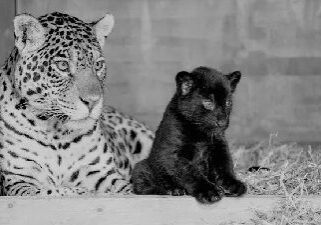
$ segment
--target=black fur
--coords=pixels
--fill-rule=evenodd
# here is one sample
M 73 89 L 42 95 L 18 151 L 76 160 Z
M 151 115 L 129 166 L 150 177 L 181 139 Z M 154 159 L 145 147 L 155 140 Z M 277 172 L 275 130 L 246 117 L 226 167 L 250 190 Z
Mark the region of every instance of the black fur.
M 211 68 L 203 67 L 198 67 L 190 73 L 184 71 L 177 74 L 176 79 L 177 89 L 175 94 L 168 105 L 158 129 L 156 133 L 156 137 L 149 157 L 136 165 L 133 171 L 132 177 L 134 194 L 155 194 L 162 195 L 166 194 L 181 195 L 185 193 L 194 196 L 200 203 L 211 203 L 220 200 L 224 194 L 230 196 L 240 196 L 246 192 L 246 187 L 241 181 L 237 180 L 234 174 L 232 160 L 229 151 L 228 144 L 225 138 L 225 131 L 229 124 L 229 118 L 231 110 L 232 96 L 242 74 L 238 71 L 225 75 Z

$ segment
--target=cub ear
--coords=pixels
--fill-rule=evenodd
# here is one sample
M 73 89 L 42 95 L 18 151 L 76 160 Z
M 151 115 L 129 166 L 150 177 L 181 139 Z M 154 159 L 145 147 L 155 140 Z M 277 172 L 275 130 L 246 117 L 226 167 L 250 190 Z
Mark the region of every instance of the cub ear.
M 180 71 L 176 76 L 176 78 L 177 92 L 181 94 L 181 95 L 185 95 L 189 93 L 191 90 L 193 85 L 193 81 L 190 73 L 189 73 L 185 71 Z
M 227 75 L 226 75 L 228 80 L 230 81 L 230 85 L 233 93 L 235 91 L 236 87 L 239 82 L 241 78 L 241 72 L 239 71 L 235 71 L 231 73 Z
M 30 15 L 26 14 L 20 14 L 15 17 L 14 20 L 15 45 L 18 49 L 20 54 L 23 55 L 36 50 L 42 46 L 45 40 L 45 30 L 44 28 L 36 18 Z
M 108 12 L 103 18 L 93 23 L 96 34 L 97 39 L 99 43 L 101 46 L 102 48 L 104 45 L 105 39 L 111 32 L 114 26 L 114 18 L 112 14 L 108 14 Z

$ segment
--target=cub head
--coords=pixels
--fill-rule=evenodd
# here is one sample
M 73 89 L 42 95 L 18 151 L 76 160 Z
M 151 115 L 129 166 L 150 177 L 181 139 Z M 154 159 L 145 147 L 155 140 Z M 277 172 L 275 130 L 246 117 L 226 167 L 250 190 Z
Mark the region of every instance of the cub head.
M 14 22 L 15 45 L 18 52 L 18 57 L 15 69 L 14 78 L 14 86 L 18 94 L 26 101 L 38 118 L 45 120 L 56 119 L 66 121 L 72 121 L 85 120 L 89 118 L 97 120 L 101 114 L 103 99 L 103 82 L 106 76 L 107 69 L 102 49 L 104 45 L 104 40 L 110 33 L 114 24 L 114 20 L 112 14 L 106 14 L 104 18 L 92 23 L 86 23 L 75 17 L 60 13 L 55 12 L 38 18 L 26 14 L 22 14 L 15 17 Z
M 232 107 L 232 96 L 241 77 L 241 73 L 238 71 L 225 75 L 212 68 L 204 67 L 198 67 L 191 72 L 181 71 L 176 76 L 177 91 L 176 92 L 178 113 L 190 124 L 202 130 L 209 132 L 216 132 L 220 133 L 225 131 L 229 124 L 229 119 Z

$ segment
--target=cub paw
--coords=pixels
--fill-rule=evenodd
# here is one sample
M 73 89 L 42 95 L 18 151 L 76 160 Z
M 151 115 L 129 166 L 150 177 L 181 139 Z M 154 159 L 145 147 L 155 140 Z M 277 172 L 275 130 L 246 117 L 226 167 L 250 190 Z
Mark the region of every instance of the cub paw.
M 224 187 L 225 195 L 233 197 L 240 196 L 246 193 L 247 189 L 246 185 L 242 182 L 238 180 L 234 180 L 229 182 L 227 183 L 229 184 L 225 184 Z
M 194 196 L 198 202 L 202 203 L 203 204 L 210 204 L 218 201 L 221 200 L 224 194 L 222 190 L 221 189 L 216 187 L 214 185 L 210 187 L 199 191 L 194 194 Z
M 187 194 L 185 190 L 184 189 L 176 188 L 177 189 L 169 190 L 167 192 L 168 195 L 176 196 L 180 196 L 185 195 Z

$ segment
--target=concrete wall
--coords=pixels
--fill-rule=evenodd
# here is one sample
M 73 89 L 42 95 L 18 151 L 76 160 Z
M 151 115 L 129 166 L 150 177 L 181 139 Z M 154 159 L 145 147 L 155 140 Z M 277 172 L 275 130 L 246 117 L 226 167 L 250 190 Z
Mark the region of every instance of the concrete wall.
M 8 1 L 0 1 L 0 65 L 2 65 L 8 56 L 11 51 L 14 42 L 13 27 L 13 23 L 12 21 L 15 14 L 15 1 L 10 1 L 6 0 Z
M 243 76 L 235 97 L 235 108 L 229 132 L 234 139 L 241 142 L 259 140 L 277 132 L 279 137 L 284 140 L 305 141 L 319 141 L 321 136 L 321 0 L 246 0 L 198 0 L 57 0 L 18 0 L 18 12 L 29 12 L 37 16 L 56 10 L 67 12 L 88 21 L 101 17 L 107 11 L 112 12 L 116 19 L 115 29 L 107 42 L 105 50 L 110 69 L 109 90 L 106 95 L 108 103 L 116 106 L 125 112 L 133 115 L 155 129 L 161 118 L 164 108 L 174 91 L 174 75 L 181 70 L 189 70 L 200 65 L 208 65 L 226 72 L 241 69 Z

